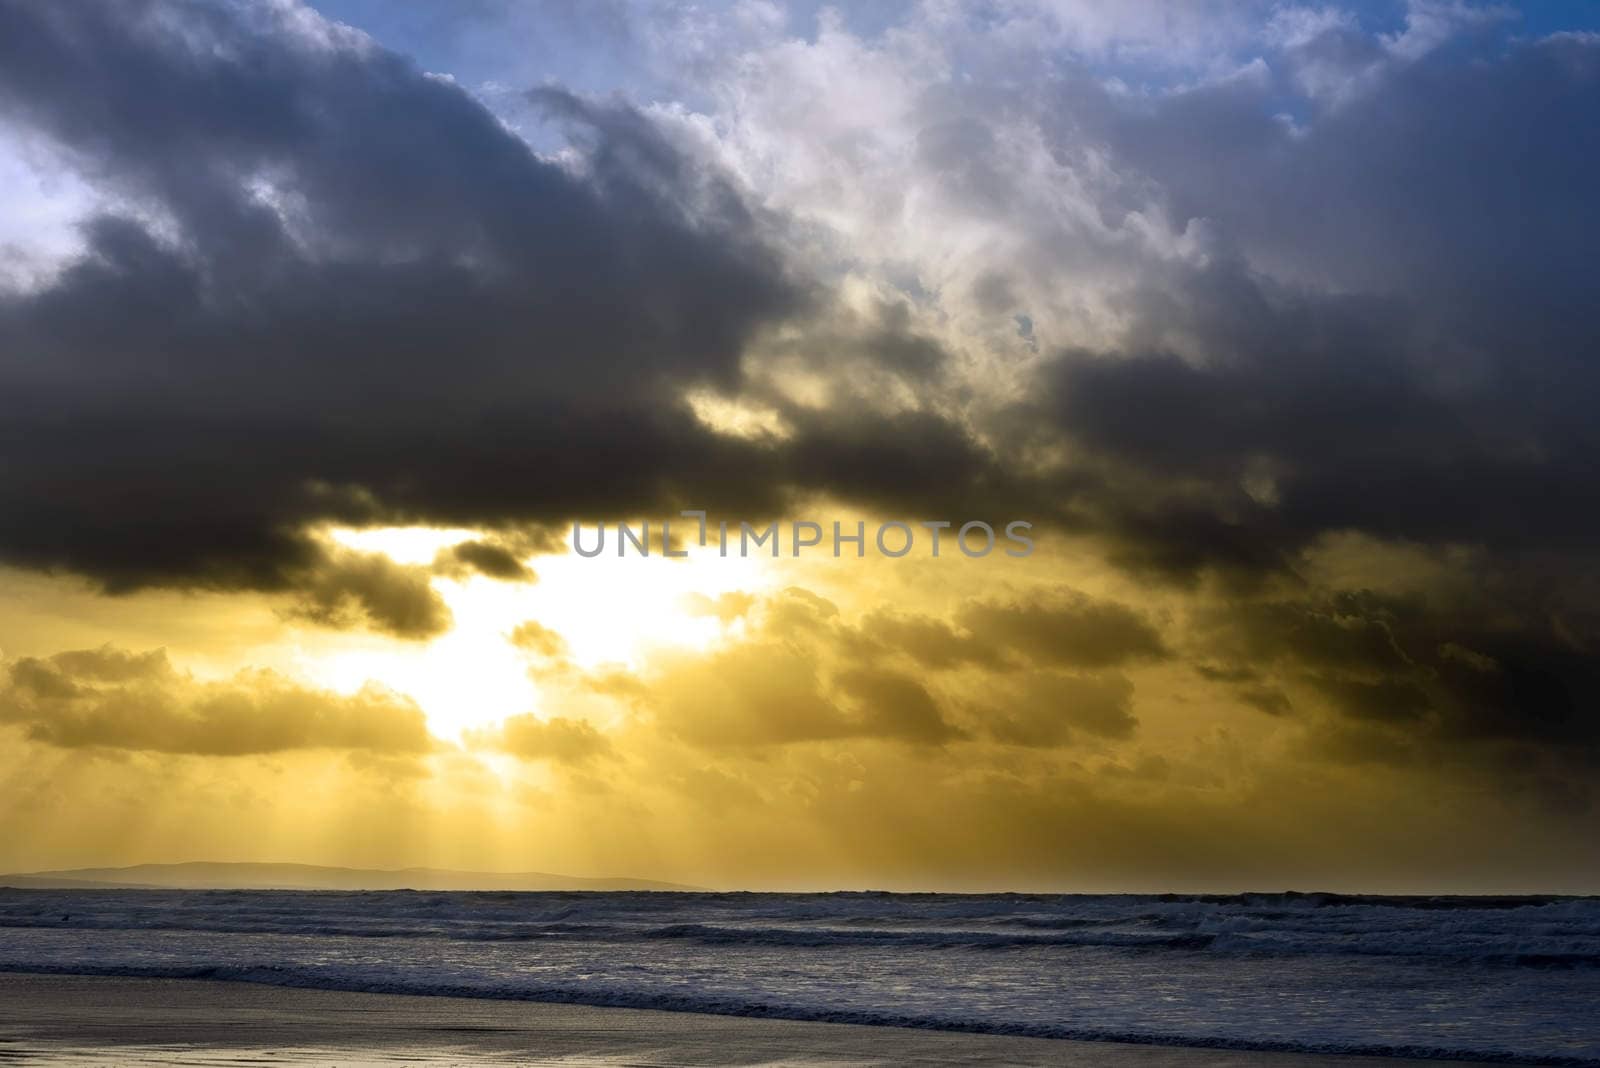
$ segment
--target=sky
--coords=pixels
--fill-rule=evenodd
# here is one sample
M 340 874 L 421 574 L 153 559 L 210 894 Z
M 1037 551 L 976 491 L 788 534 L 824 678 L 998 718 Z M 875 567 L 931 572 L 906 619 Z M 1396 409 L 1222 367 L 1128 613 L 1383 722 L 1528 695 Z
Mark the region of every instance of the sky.
M 1600 11 L 1586 3 L 943 0 L 818 4 L 531 0 L 399 6 L 368 0 L 139 0 L 53 4 L 0 0 L 0 812 L 0 872 L 203 859 L 548 871 L 758 889 L 1600 891 L 1600 431 L 1600 330 L 1593 278 L 1600 143 Z M 716 525 L 779 526 L 778 554 L 718 552 Z M 616 523 L 651 524 L 652 554 L 616 556 Z M 953 537 L 975 521 L 996 530 L 994 551 L 970 556 Z M 573 525 L 614 536 L 598 557 L 572 552 Z M 822 528 L 821 549 L 792 549 L 805 522 Z M 865 541 L 831 552 L 833 523 Z

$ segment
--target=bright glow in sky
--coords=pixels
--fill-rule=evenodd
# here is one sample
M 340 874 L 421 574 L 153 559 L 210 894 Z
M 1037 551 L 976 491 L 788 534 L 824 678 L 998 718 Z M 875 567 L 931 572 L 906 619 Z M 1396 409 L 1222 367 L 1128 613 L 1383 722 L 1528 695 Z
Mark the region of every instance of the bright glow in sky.
M 587 559 L 572 554 L 527 559 L 539 578 L 533 583 L 503 583 L 478 575 L 457 579 L 434 576 L 432 583 L 455 617 L 453 628 L 424 644 L 381 640 L 342 642 L 297 650 L 293 660 L 297 671 L 320 686 L 351 694 L 372 679 L 415 699 L 427 715 L 431 728 L 447 739 L 541 707 L 539 687 L 529 674 L 530 658 L 509 639 L 518 626 L 531 620 L 563 636 L 571 663 L 587 671 L 609 664 L 637 670 L 651 652 L 666 649 L 705 650 L 725 634 L 724 622 L 702 610 L 704 602 L 735 591 L 758 593 L 771 591 L 778 577 L 757 558 L 719 557 L 714 544 L 701 548 L 691 544 L 687 558 L 614 556 L 615 528 L 611 527 L 605 554 Z M 440 551 L 474 536 L 471 531 L 430 528 L 379 528 L 363 530 L 336 529 L 326 536 L 346 548 L 382 553 L 401 565 L 430 563 Z M 592 545 L 593 525 L 584 531 Z

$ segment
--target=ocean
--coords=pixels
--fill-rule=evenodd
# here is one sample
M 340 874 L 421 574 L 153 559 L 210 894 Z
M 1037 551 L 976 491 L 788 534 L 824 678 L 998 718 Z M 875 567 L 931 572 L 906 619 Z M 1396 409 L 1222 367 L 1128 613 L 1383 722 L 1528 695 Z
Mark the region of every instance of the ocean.
M 200 978 L 311 988 L 528 1000 L 1172 1045 L 1600 1066 L 1600 898 L 1378 897 L 1323 894 L 1165 895 L 956 895 L 865 893 L 801 894 L 0 890 L 0 971 Z

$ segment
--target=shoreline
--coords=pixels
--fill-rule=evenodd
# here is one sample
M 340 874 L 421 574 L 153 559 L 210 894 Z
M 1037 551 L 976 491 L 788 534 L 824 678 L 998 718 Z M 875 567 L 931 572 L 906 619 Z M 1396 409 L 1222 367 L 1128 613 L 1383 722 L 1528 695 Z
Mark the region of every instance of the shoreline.
M 118 1064 L 249 1063 L 368 1065 L 394 1064 L 439 1065 L 474 1063 L 663 1066 L 706 1065 L 1043 1065 L 1175 1068 L 1358 1068 L 1362 1065 L 1449 1066 L 1480 1062 L 1202 1048 L 994 1035 L 846 1023 L 814 1022 L 659 1010 L 425 995 L 344 992 L 220 980 L 139 978 L 0 972 L 0 1063 Z

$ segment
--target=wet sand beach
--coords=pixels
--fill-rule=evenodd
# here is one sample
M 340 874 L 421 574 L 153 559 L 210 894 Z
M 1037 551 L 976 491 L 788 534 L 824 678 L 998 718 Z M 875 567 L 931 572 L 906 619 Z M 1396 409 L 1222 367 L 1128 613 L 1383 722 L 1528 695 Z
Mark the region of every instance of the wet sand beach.
M 338 992 L 195 980 L 88 977 L 0 973 L 0 1063 L 79 1065 L 442 1065 L 495 1064 L 584 1066 L 993 1065 L 1171 1068 L 1358 1068 L 1380 1064 L 1441 1066 L 1452 1062 L 1196 1049 L 981 1035 L 895 1028 L 496 1000 Z

